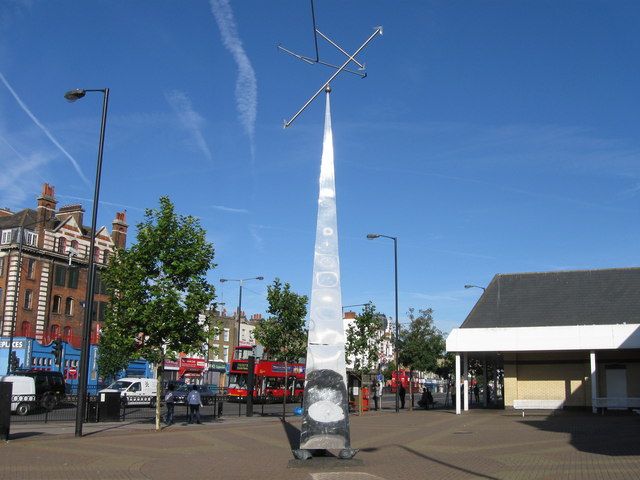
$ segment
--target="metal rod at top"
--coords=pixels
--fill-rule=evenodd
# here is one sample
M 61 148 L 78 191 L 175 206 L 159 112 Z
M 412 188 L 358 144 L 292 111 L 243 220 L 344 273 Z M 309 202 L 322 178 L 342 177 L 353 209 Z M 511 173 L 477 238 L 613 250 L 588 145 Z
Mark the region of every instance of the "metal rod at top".
M 375 31 L 368 38 L 342 65 L 312 96 L 298 111 L 289 121 L 284 123 L 284 128 L 288 128 L 295 120 L 312 102 L 320 93 L 322 93 L 325 89 L 347 66 L 378 34 L 382 35 L 383 30 L 381 26 L 375 28 Z

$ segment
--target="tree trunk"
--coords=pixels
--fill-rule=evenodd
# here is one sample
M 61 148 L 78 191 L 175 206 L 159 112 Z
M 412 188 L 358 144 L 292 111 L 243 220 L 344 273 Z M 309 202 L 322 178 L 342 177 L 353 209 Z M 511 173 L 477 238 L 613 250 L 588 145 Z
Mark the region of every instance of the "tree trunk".
M 156 428 L 155 426 L 156 431 L 162 430 L 160 425 L 161 417 L 161 376 L 163 361 L 156 365 L 156 380 L 157 384 L 156 403 Z
M 287 360 L 285 360 L 284 363 L 285 377 L 284 381 L 283 402 L 283 408 L 282 419 L 284 422 L 286 415 L 286 403 L 288 386 L 288 367 Z

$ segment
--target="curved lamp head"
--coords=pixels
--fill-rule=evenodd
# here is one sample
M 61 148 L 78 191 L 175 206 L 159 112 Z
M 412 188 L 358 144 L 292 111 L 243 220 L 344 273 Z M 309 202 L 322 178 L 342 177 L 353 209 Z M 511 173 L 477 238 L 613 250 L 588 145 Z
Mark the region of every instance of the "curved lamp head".
M 64 96 L 66 100 L 70 102 L 74 102 L 79 99 L 84 97 L 86 94 L 86 90 L 82 89 L 75 89 L 67 92 L 66 92 Z
M 264 277 L 263 276 L 260 276 L 256 277 L 256 280 L 264 280 Z
M 367 234 L 367 238 L 370 239 L 375 239 L 380 237 L 380 235 L 378 234 L 369 233 L 371 234 Z
M 224 283 L 228 280 L 227 279 L 221 278 L 220 281 L 220 283 Z
M 464 285 L 465 290 L 466 289 L 472 288 L 475 286 L 471 285 Z

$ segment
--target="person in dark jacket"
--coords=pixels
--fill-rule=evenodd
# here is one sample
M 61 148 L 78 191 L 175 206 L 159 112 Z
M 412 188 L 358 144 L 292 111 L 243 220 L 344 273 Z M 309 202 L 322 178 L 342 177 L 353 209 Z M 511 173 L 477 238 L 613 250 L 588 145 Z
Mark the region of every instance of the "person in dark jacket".
M 399 389 L 399 393 L 401 408 L 404 409 L 405 407 L 405 402 L 406 390 L 402 383 L 400 383 Z
M 175 385 L 169 383 L 168 390 L 165 395 L 165 401 L 167 409 L 167 412 L 165 420 L 165 424 L 168 426 L 173 424 L 174 413 L 175 401 L 174 395 Z
M 201 403 L 201 398 L 200 393 L 197 388 L 197 385 L 193 385 L 192 390 L 188 393 L 187 400 L 189 411 L 188 424 L 193 424 L 194 416 L 198 424 L 201 424 L 199 410 Z

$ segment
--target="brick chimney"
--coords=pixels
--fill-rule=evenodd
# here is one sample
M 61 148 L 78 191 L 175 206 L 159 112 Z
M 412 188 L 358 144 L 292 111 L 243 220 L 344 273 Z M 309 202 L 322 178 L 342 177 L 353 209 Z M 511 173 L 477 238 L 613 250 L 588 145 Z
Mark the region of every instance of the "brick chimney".
M 356 312 L 350 311 L 346 311 L 348 312 L 344 312 L 344 319 L 356 319 Z
M 59 209 L 56 217 L 62 221 L 70 217 L 73 217 L 81 230 L 83 226 L 83 220 L 84 210 L 81 204 L 72 204 L 63 206 Z
M 13 215 L 14 213 L 8 208 L 0 208 L 0 217 L 4 217 Z
M 40 197 L 37 198 L 37 212 L 38 222 L 42 223 L 54 217 L 57 204 L 57 201 L 55 197 L 55 187 L 45 182 L 42 187 L 42 191 Z
M 114 243 L 118 248 L 126 248 L 126 241 L 128 226 L 126 222 L 126 210 L 122 212 L 116 212 L 116 216 L 112 223 L 112 232 L 111 236 Z

